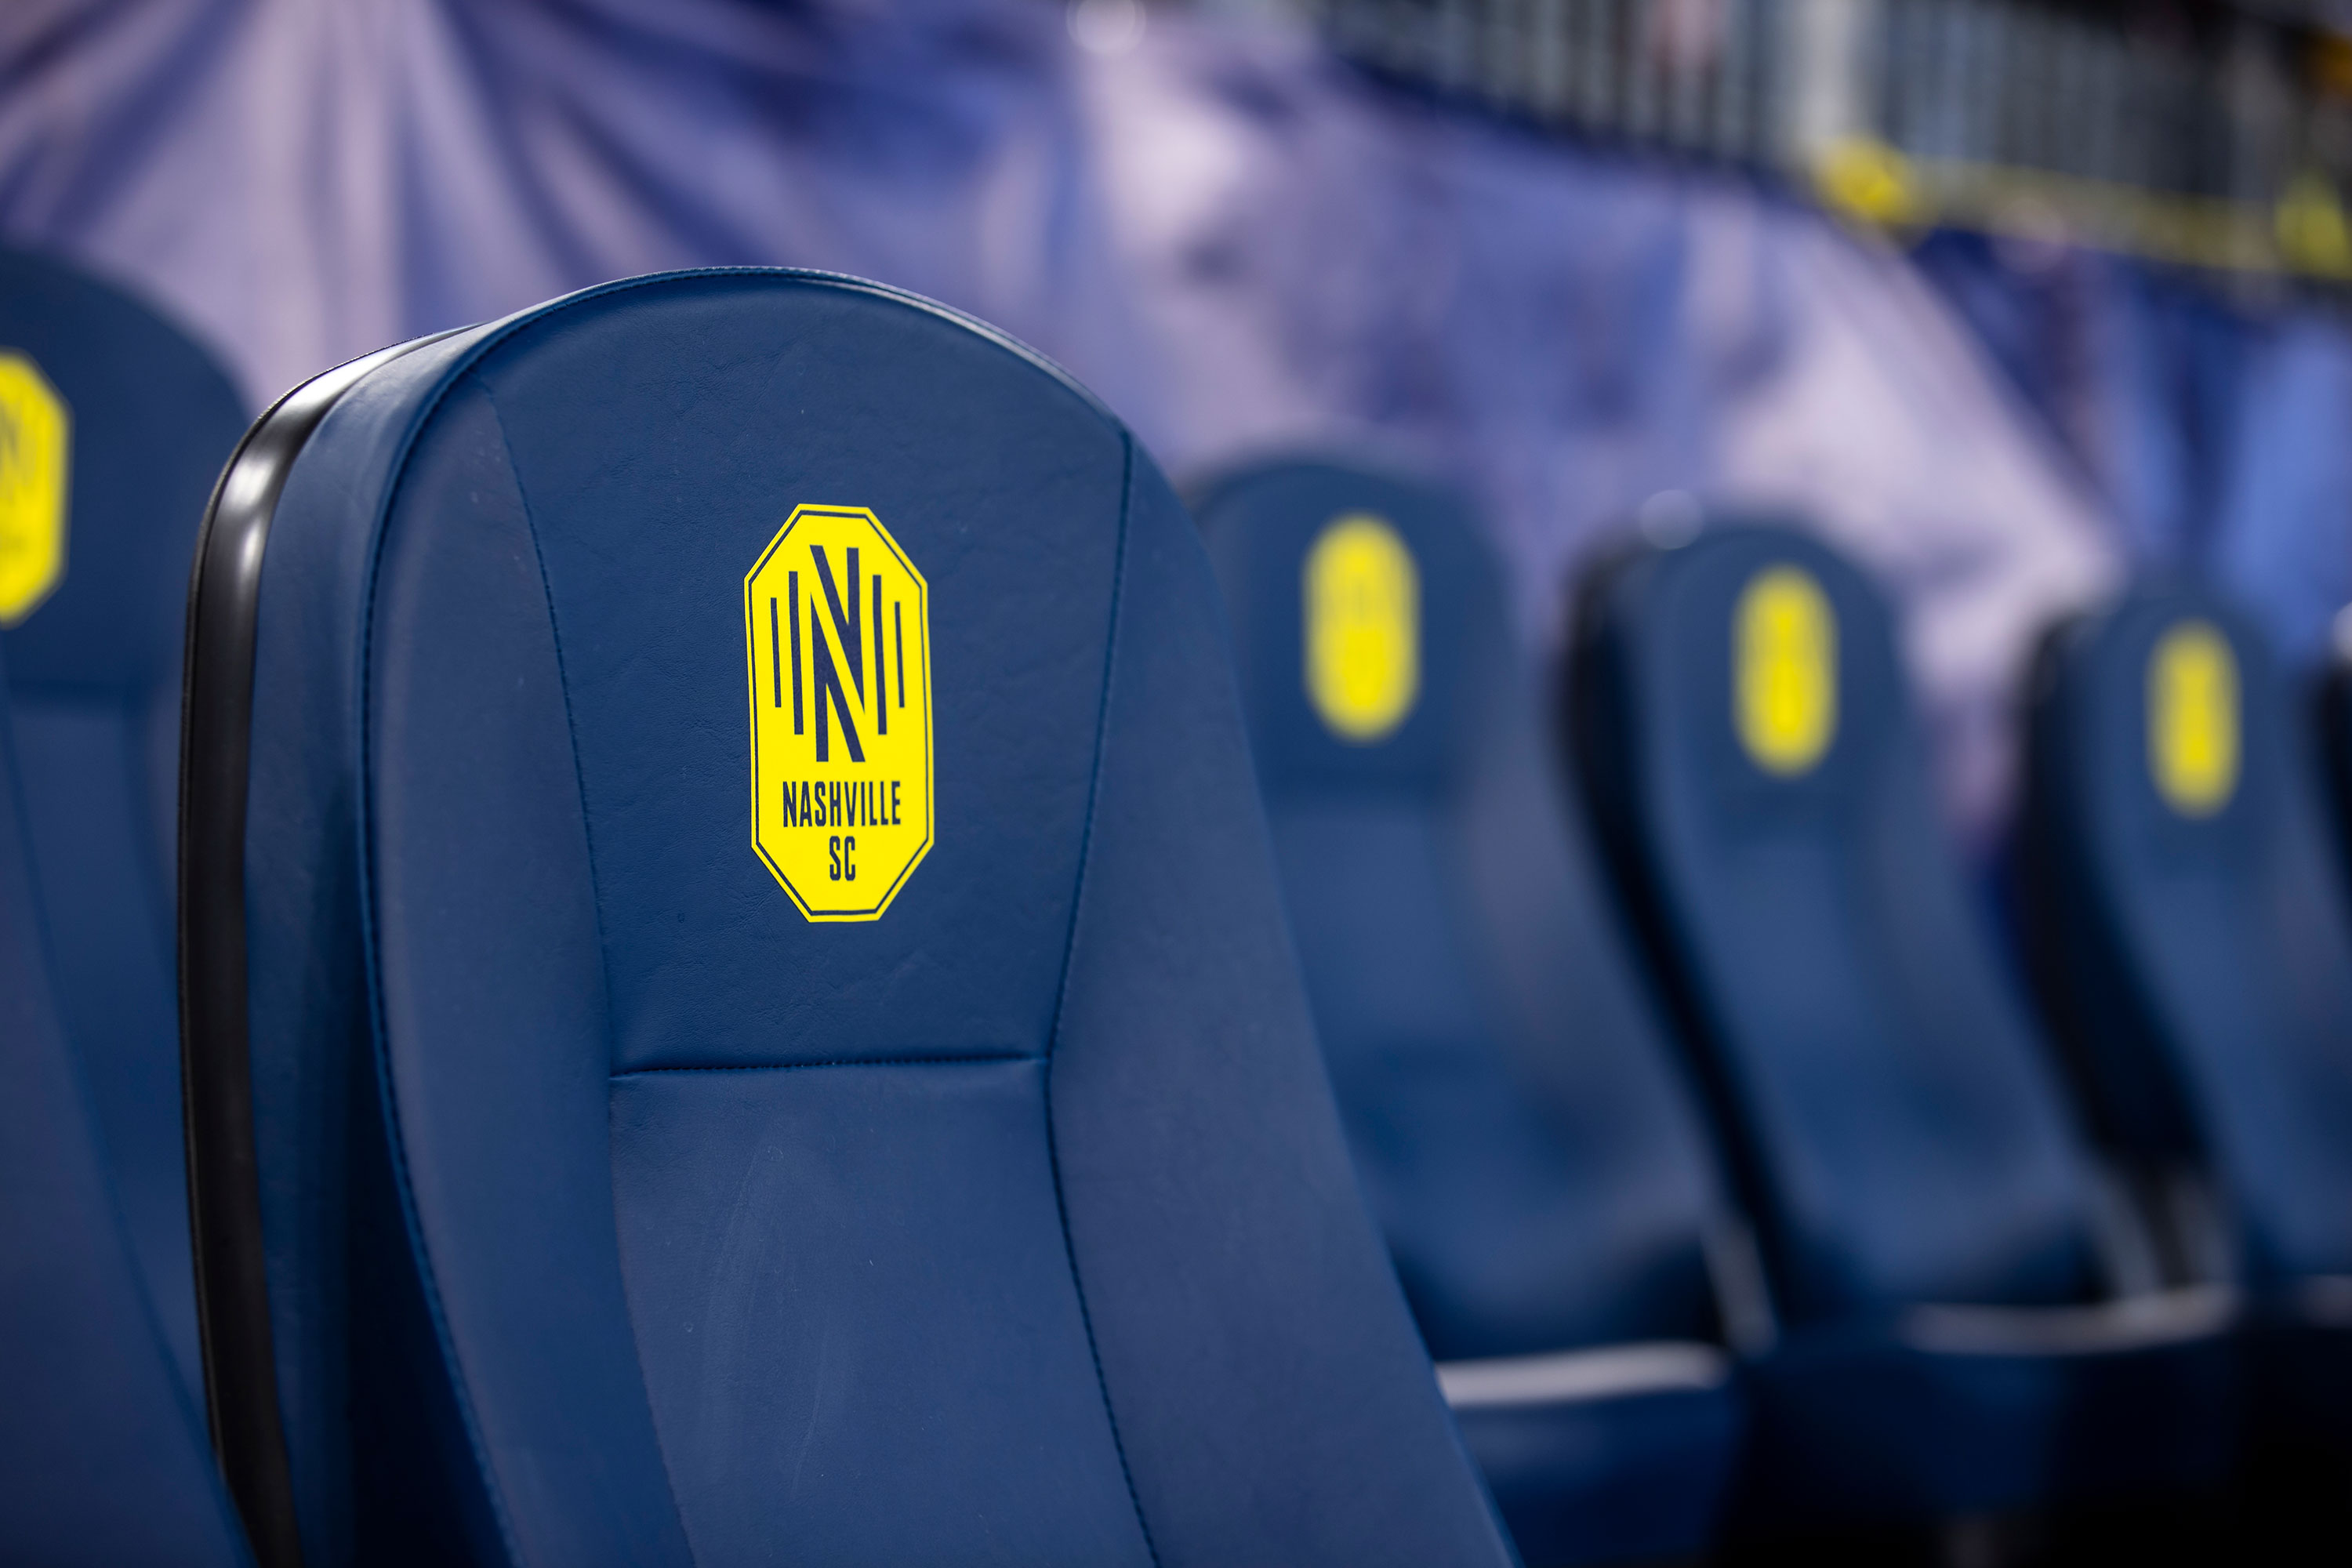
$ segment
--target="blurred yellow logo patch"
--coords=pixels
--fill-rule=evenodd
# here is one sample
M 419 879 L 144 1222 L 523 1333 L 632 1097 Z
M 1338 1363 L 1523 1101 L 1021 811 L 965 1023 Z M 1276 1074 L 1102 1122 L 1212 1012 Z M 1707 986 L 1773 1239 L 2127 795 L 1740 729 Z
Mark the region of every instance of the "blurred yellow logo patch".
M 803 506 L 796 509 L 744 578 L 744 608 L 751 713 L 753 848 L 803 915 L 815 922 L 877 920 L 931 847 L 933 830 L 931 712 L 926 581 L 871 510 L 859 508 Z
M 1419 575 L 1411 553 L 1391 523 L 1368 513 L 1350 513 L 1330 521 L 1309 547 L 1303 574 L 1305 683 L 1313 707 L 1332 732 L 1349 743 L 1367 744 L 1387 738 L 1408 716 L 1419 690 Z
M 12 625 L 28 616 L 62 579 L 65 562 L 70 420 L 65 404 L 31 360 L 19 353 L 0 349 L 0 626 Z
M 1828 598 L 1811 574 L 1782 564 L 1759 572 L 1742 591 L 1734 609 L 1733 664 L 1735 726 L 1747 752 L 1763 771 L 1785 777 L 1800 776 L 1816 765 L 1834 737 L 1838 717 L 1836 624 Z
M 2158 794 L 2174 811 L 2187 817 L 2205 817 L 2218 812 L 2232 796 L 2240 770 L 2240 679 L 2234 655 L 2222 633 L 2208 622 L 2189 619 L 2171 626 L 2158 640 L 2151 655 L 2147 673 L 2147 733 L 2150 768 Z

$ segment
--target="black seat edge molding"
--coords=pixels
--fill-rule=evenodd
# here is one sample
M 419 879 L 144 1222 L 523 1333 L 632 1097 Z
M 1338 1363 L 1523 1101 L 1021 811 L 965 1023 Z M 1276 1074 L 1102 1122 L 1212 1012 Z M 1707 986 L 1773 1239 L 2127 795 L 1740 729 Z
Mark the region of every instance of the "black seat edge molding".
M 183 1100 L 197 1314 L 210 1440 L 260 1568 L 295 1568 L 301 1561 L 290 1468 L 279 1410 L 265 1264 L 250 1076 L 244 868 L 255 653 L 262 560 L 276 507 L 294 462 L 325 416 L 345 394 L 382 365 L 450 333 L 441 333 L 375 352 L 312 378 L 282 396 L 246 433 L 217 480 L 201 527 L 190 578 L 183 689 L 176 942 L 179 975 Z

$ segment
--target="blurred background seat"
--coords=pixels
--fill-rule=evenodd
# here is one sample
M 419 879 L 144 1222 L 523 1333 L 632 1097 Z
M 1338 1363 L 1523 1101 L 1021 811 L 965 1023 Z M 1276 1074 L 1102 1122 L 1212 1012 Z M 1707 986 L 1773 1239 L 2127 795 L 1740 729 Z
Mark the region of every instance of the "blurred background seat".
M 304 1560 L 747 1561 L 788 1545 L 814 1561 L 1505 1563 L 1508 1549 L 1456 1436 L 1354 1185 L 1283 926 L 1212 580 L 1189 521 L 1125 429 L 1052 367 L 935 305 L 823 275 L 734 270 L 635 279 L 405 352 L 359 376 L 289 458 L 254 594 L 213 574 L 215 515 L 192 643 L 204 658 L 216 616 L 257 631 L 248 731 L 198 682 L 189 748 L 251 756 L 244 855 L 254 1146 L 283 1422 Z M 892 823 L 818 824 L 766 810 L 791 781 L 889 784 Z M 843 904 L 858 866 L 887 896 Z
M 85 1087 L 88 1067 L 67 1037 L 47 964 L 48 919 L 28 845 L 9 714 L 0 708 L 0 1553 L 12 1562 L 234 1568 L 248 1560 L 211 1457 L 198 1396 L 179 1367 L 138 1259 Z
M 2352 1500 L 2352 935 L 2338 839 L 2323 815 L 2323 773 L 2302 691 L 2284 675 L 2253 617 L 2223 595 L 2176 581 L 2144 584 L 2105 610 L 2059 626 L 2046 643 L 2034 686 L 2026 822 L 2018 884 L 2036 973 L 2102 1137 L 2167 1219 L 2168 1265 L 2178 1279 L 2226 1280 L 2247 1289 L 2262 1459 L 2297 1469 L 2316 1465 L 2325 1482 L 2301 1494 Z
M 2055 1072 L 1969 899 L 1934 816 L 1887 609 L 1860 574 L 1819 542 L 1777 527 L 1722 527 L 1677 548 L 1639 547 L 1594 572 L 1580 600 L 1573 670 L 1576 748 L 1613 867 L 1687 1034 L 1762 1242 L 1783 1338 L 1752 1370 L 1754 1422 L 1739 1522 L 1759 1531 L 2044 1509 L 2069 1500 L 2217 1486 L 2231 1457 L 2228 1298 L 2219 1288 L 2159 1295 L 2127 1214 L 2104 1201 Z
M 1274 460 L 1216 479 L 1193 503 L 1233 616 L 1244 702 L 1307 990 L 1357 1167 L 1449 1400 L 1529 1565 L 1684 1559 L 1706 1549 L 1736 1454 L 1741 1417 L 1725 1325 L 1763 1307 L 1753 1289 L 1727 1312 L 1709 1268 L 1709 1245 L 1738 1252 L 1741 1234 L 1688 1092 L 1581 837 L 1494 557 L 1464 500 L 1440 488 L 1357 466 L 1308 458 Z
M 202 1394 L 187 1219 L 173 944 L 181 647 L 191 553 L 207 493 L 245 426 L 238 396 L 205 350 L 139 300 L 72 266 L 41 256 L 0 249 L 0 630 L 26 812 L 64 1026 L 80 1058 L 107 1165 L 148 1294 L 190 1397 Z

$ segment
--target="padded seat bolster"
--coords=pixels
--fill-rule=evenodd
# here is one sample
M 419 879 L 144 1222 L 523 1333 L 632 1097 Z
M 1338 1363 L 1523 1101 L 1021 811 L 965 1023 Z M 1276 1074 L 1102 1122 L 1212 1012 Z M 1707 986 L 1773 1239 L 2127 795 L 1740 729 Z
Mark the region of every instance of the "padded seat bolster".
M 585 808 L 569 727 L 556 631 L 527 510 L 494 403 L 478 381 L 449 387 L 428 430 L 408 455 L 383 536 L 367 662 L 373 680 L 371 853 L 363 870 L 372 901 L 377 1075 L 396 1138 L 397 1196 L 470 1460 L 485 1490 L 472 1530 L 495 1521 L 520 1562 L 691 1561 L 666 1479 L 617 1249 L 616 1120 L 607 1046 L 612 1028 Z M 427 521 L 463 515 L 468 527 L 431 526 Z
M 1092 826 L 1052 1071 L 1055 1139 L 1075 1262 L 1142 1510 L 1160 1562 L 1449 1560 L 1483 1531 L 1484 1502 L 1458 1483 L 1459 1447 L 1351 1174 L 1286 935 L 1235 698 L 1218 597 L 1189 520 L 1154 469 L 1137 464 L 1121 565 Z M 1214 1294 L 1181 1260 L 1213 1254 L 1223 1259 Z M 1207 1405 L 1186 1393 L 1207 1371 L 1233 1403 Z
M 356 496 L 381 496 L 415 413 L 411 404 L 482 335 L 477 331 L 414 349 L 381 366 L 337 400 L 301 448 L 272 511 L 255 608 L 243 924 L 254 1157 L 275 1382 L 296 1522 L 306 1562 L 349 1563 L 358 1550 L 359 1468 L 352 1424 L 355 1336 L 393 1328 L 364 1319 L 362 1308 L 390 1305 L 416 1289 L 354 1289 L 352 1243 L 363 1196 L 375 1223 L 406 1230 L 396 1202 L 353 1186 L 356 1169 L 384 1149 L 380 1135 L 355 1142 L 352 1132 L 379 1122 L 362 918 L 357 775 L 363 662 L 358 626 L 376 552 L 373 506 L 355 522 L 346 516 Z M 192 732 L 190 747 L 235 742 Z M 419 1384 L 405 1376 L 387 1394 Z

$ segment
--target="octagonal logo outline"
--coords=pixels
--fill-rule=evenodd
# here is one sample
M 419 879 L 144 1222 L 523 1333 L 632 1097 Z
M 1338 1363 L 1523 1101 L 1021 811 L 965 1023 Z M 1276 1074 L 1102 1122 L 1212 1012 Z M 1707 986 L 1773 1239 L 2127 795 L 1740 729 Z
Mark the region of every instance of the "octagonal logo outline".
M 72 418 L 70 406 L 31 356 L 16 349 L 0 348 L 0 543 L 13 544 L 28 533 L 46 558 L 37 563 L 30 582 L 18 587 L 0 570 L 0 626 L 16 626 L 42 605 L 63 583 L 67 571 Z M 13 514 L 21 503 L 17 490 L 37 489 L 31 508 L 44 513 L 26 530 Z M 28 405 L 47 429 L 28 429 L 21 413 Z
M 856 923 L 880 920 L 936 843 L 935 753 L 929 647 L 928 581 L 875 511 L 864 507 L 804 503 L 796 506 L 743 576 L 751 785 L 750 836 L 753 851 L 803 918 L 814 923 Z M 803 521 L 819 520 L 860 521 L 909 583 L 914 603 L 913 670 L 908 670 L 903 645 L 893 660 L 896 674 L 906 679 L 921 741 L 921 837 L 870 907 L 849 909 L 822 908 L 800 889 L 762 837 L 761 804 L 771 781 L 763 775 L 760 715 L 763 653 L 768 657 L 772 704 L 780 708 L 784 638 L 774 625 L 761 626 L 757 584 Z M 815 626 L 817 584 L 808 587 L 811 643 L 824 635 Z M 794 700 L 802 700 L 803 673 L 795 664 L 792 674 Z M 800 608 L 793 604 L 793 632 L 800 631 Z M 824 692 L 804 693 L 822 704 Z M 883 698 L 877 675 L 875 700 Z

